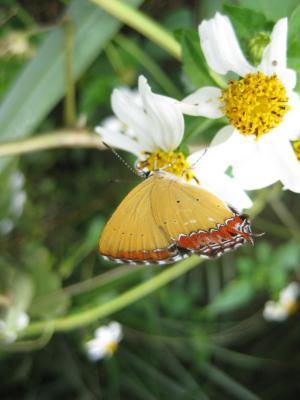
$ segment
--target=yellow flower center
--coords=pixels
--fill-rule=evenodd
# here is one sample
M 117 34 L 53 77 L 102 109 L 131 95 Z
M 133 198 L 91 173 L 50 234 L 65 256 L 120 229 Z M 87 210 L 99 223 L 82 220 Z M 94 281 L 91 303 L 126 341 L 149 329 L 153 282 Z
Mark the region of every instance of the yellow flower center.
M 292 142 L 295 154 L 299 162 L 300 162 L 300 139 Z
M 116 351 L 118 347 L 118 343 L 114 341 L 111 342 L 106 345 L 106 352 L 110 355 L 114 354 Z
M 222 110 L 229 119 L 231 124 L 236 128 L 245 136 L 254 135 L 258 138 L 267 133 L 272 129 L 276 127 L 281 123 L 284 116 L 290 108 L 288 104 L 288 98 L 286 94 L 286 90 L 284 86 L 275 74 L 271 76 L 267 76 L 260 72 L 255 73 L 250 73 L 240 80 L 233 80 L 229 81 L 229 88 L 222 91 L 221 101 L 225 103 Z
M 145 153 L 146 159 L 137 163 L 137 169 L 144 169 L 148 171 L 152 171 L 162 169 L 177 176 L 182 177 L 187 181 L 194 179 L 196 179 L 194 174 L 192 170 L 190 169 L 190 165 L 182 152 L 173 152 L 175 151 L 168 152 L 164 152 L 160 150 L 152 153 Z
M 291 315 L 292 315 L 296 313 L 298 309 L 298 303 L 295 301 L 291 301 L 285 304 L 285 308 L 290 316 Z

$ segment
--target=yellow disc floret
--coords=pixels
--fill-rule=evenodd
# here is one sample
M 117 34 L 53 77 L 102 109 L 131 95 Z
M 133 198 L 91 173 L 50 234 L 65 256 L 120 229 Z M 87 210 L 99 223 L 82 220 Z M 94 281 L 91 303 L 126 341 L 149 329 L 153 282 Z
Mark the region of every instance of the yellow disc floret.
M 190 181 L 196 177 L 190 167 L 190 165 L 187 161 L 186 158 L 182 152 L 177 152 L 173 151 L 169 152 L 164 152 L 159 150 L 152 153 L 145 153 L 146 159 L 137 163 L 137 168 L 146 170 L 151 171 L 162 169 L 177 176 L 182 177 L 187 181 Z
M 105 349 L 107 354 L 110 355 L 114 354 L 116 351 L 118 347 L 118 343 L 114 341 L 112 341 L 107 344 Z
M 267 133 L 272 129 L 276 127 L 281 123 L 284 116 L 290 108 L 288 104 L 288 99 L 285 87 L 275 74 L 271 76 L 267 76 L 260 72 L 255 73 L 250 73 L 240 80 L 231 80 L 227 89 L 222 92 L 221 100 L 224 104 L 222 110 L 229 119 L 231 124 L 242 134 L 246 136 L 250 135 L 254 135 L 258 138 Z
M 298 310 L 299 307 L 297 302 L 295 301 L 289 301 L 289 302 L 285 304 L 285 308 L 289 315 L 291 315 L 295 314 Z
M 299 162 L 300 162 L 300 140 L 297 140 L 292 142 L 295 154 Z

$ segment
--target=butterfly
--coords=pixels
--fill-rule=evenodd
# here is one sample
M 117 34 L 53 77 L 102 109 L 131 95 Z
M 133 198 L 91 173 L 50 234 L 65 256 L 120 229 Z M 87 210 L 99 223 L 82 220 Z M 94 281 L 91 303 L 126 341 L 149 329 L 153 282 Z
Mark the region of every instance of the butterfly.
M 170 264 L 194 254 L 211 258 L 232 250 L 248 242 L 253 243 L 253 234 L 248 216 L 239 213 L 213 194 L 199 186 L 190 184 L 167 172 L 159 170 L 153 173 L 129 193 L 123 200 L 105 226 L 99 241 L 99 252 L 105 258 L 119 263 L 140 264 Z

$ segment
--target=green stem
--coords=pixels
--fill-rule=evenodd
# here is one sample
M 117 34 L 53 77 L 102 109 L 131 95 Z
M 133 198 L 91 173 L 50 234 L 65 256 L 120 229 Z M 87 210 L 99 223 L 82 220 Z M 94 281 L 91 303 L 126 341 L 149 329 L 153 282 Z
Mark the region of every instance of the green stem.
M 181 48 L 178 42 L 174 39 L 170 33 L 146 15 L 127 4 L 123 1 L 117 0 L 90 0 L 94 3 L 101 7 L 110 14 L 137 31 L 165 50 L 178 60 L 181 60 Z
M 99 136 L 88 131 L 64 130 L 59 131 L 55 131 L 28 139 L 0 142 L 0 156 L 9 156 L 44 150 L 56 148 L 67 147 L 94 148 L 101 150 L 105 149 Z
M 110 43 L 105 49 L 105 53 L 111 65 L 115 71 L 120 80 L 126 84 L 126 85 L 131 86 L 135 81 L 135 74 L 131 68 L 124 64 L 119 50 L 114 44 Z
M 146 69 L 147 69 L 164 91 L 170 96 L 177 98 L 181 98 L 181 93 L 173 83 L 169 77 L 151 57 L 133 41 L 128 39 L 123 34 L 118 34 L 115 39 L 116 43 L 126 51 L 133 57 Z
M 105 52 L 110 63 L 114 70 L 119 77 L 124 83 L 129 85 L 133 82 L 129 79 L 128 80 L 127 69 L 122 60 L 120 56 L 118 51 L 113 44 L 110 43 L 107 47 L 106 46 Z
M 62 22 L 62 24 L 64 31 L 64 43 L 65 65 L 65 90 L 66 94 L 65 99 L 64 115 L 65 125 L 70 127 L 74 127 L 76 123 L 76 117 L 75 94 L 75 88 L 73 76 L 73 36 L 74 38 L 73 25 L 72 20 L 67 16 L 65 16 Z
M 28 328 L 21 333 L 19 337 L 24 337 L 41 334 L 46 330 L 50 323 L 54 330 L 55 331 L 69 331 L 89 324 L 100 319 L 108 316 L 126 307 L 140 299 L 146 296 L 165 285 L 169 282 L 185 273 L 200 264 L 203 260 L 198 258 L 200 257 L 194 256 L 170 267 L 154 277 L 138 285 L 106 303 L 73 315 L 69 315 L 65 317 L 50 321 L 41 321 L 31 323 Z

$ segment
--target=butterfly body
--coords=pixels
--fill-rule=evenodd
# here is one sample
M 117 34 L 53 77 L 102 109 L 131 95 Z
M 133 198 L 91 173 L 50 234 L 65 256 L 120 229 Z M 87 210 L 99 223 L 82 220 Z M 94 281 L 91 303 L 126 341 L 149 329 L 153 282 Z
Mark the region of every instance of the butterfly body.
M 125 197 L 104 228 L 99 243 L 99 251 L 101 255 L 111 260 L 122 263 L 143 264 L 169 264 L 189 256 L 193 253 L 208 257 L 214 257 L 241 245 L 246 242 L 253 242 L 250 224 L 248 217 L 237 213 L 214 195 L 200 186 L 189 184 L 166 172 L 155 172 L 135 188 Z

